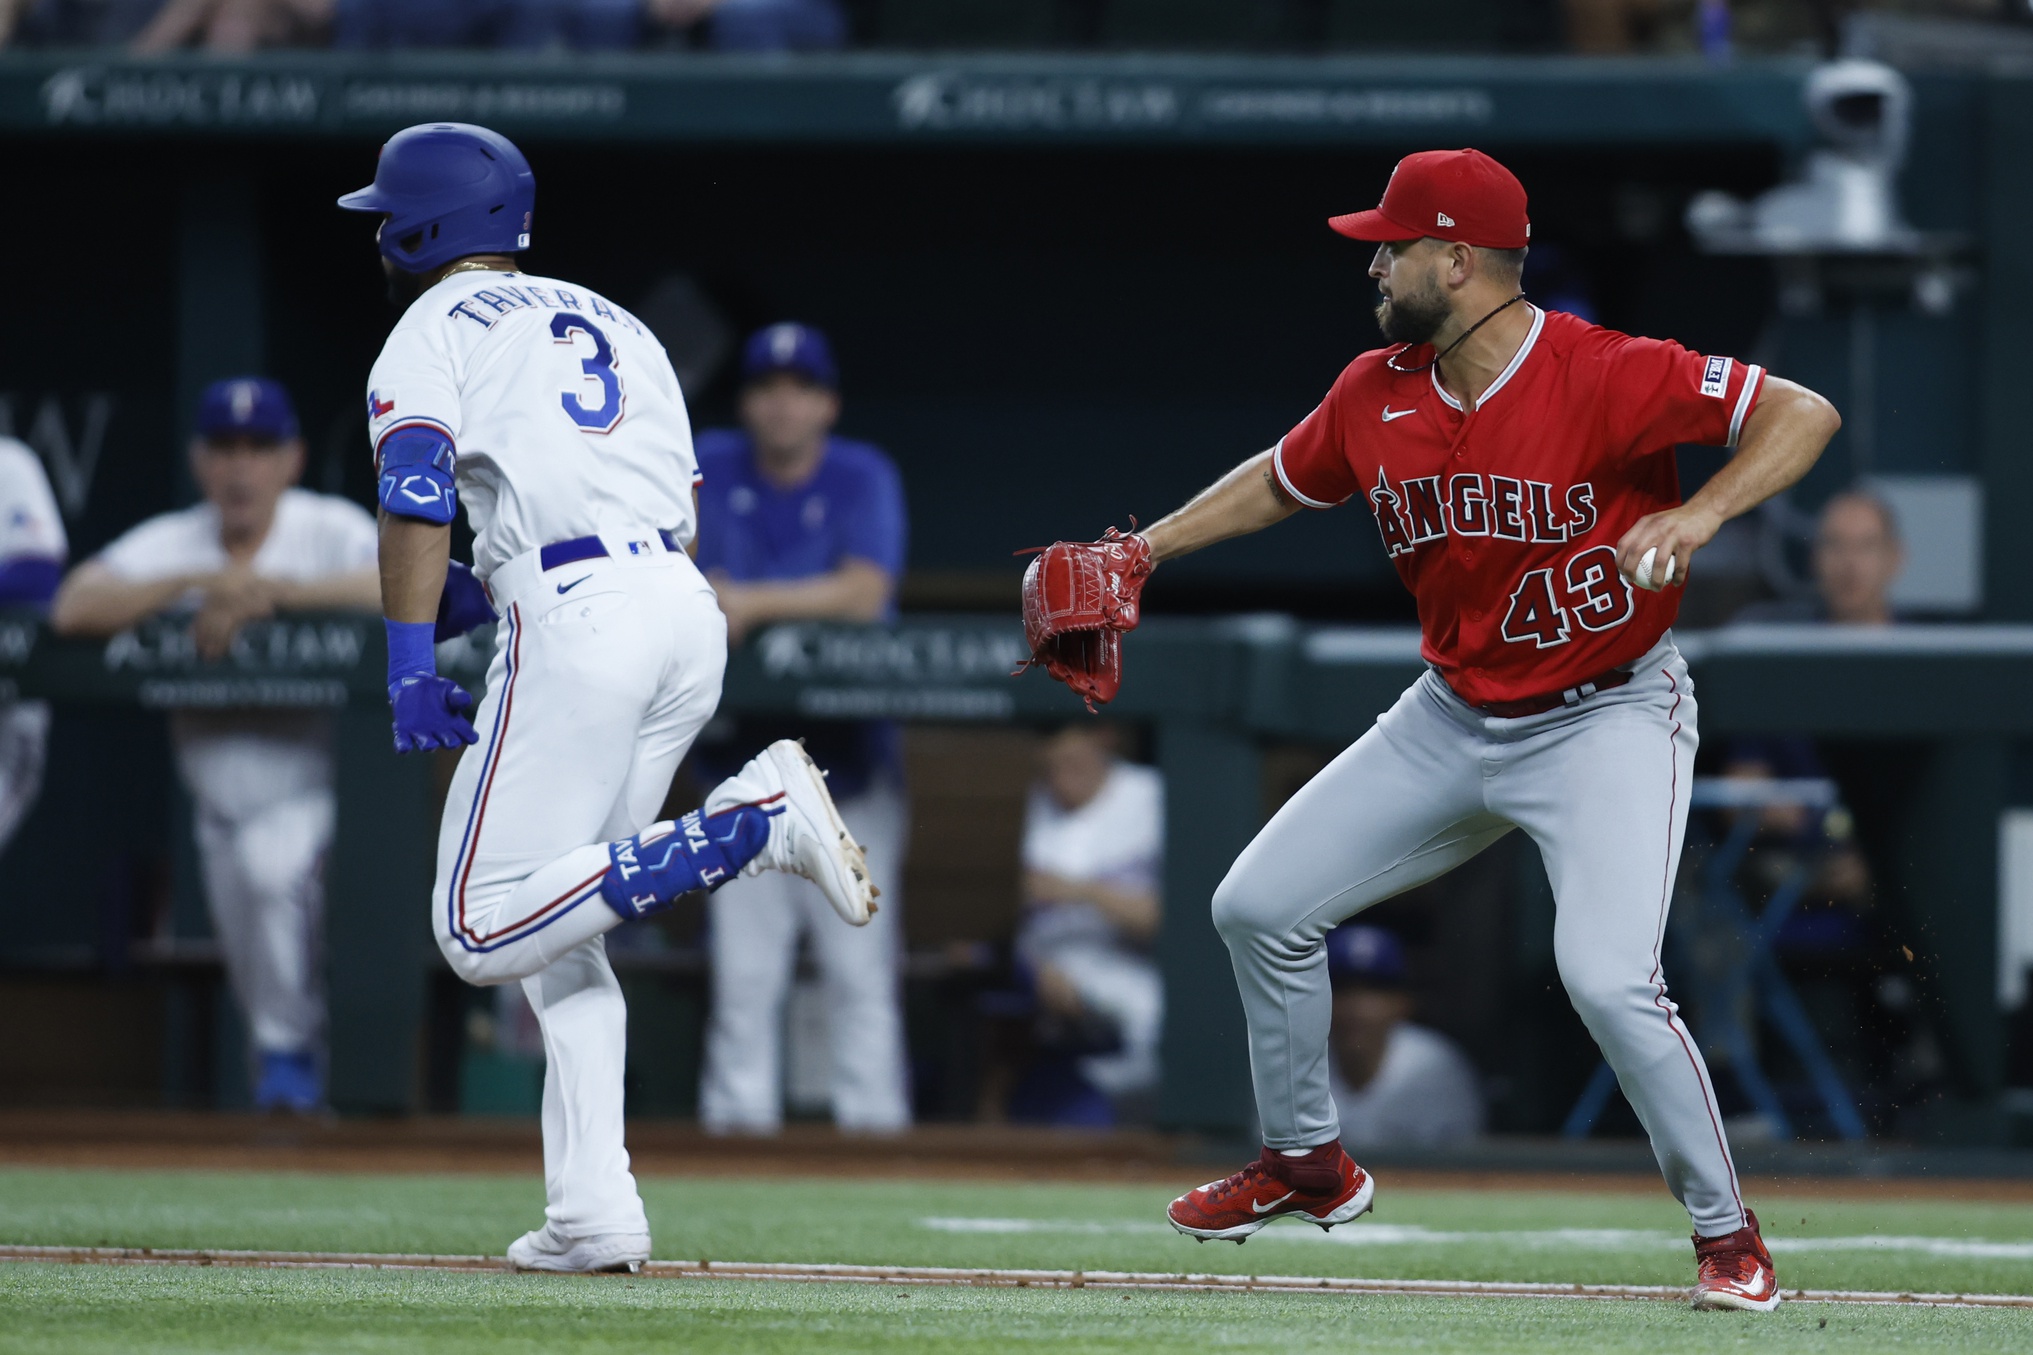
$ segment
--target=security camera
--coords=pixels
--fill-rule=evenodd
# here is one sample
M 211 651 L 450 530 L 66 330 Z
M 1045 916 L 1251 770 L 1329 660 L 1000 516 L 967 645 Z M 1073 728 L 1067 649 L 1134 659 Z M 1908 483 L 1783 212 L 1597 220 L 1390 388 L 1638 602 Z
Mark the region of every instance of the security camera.
M 1886 65 L 1862 60 L 1842 60 L 1821 65 L 1810 74 L 1803 92 L 1805 107 L 1823 143 L 1808 154 L 1802 176 L 1747 203 L 1720 192 L 1703 192 L 1690 203 L 1686 224 L 1703 247 L 1720 252 L 1761 254 L 1909 252 L 1918 247 L 1919 234 L 1902 220 L 1896 200 L 1896 175 L 1905 153 L 1911 121 L 1911 90 L 1903 75 Z
M 1843 60 L 1820 66 L 1808 78 L 1804 99 L 1810 116 L 1830 150 L 1861 163 L 1868 163 L 1893 173 L 1903 161 L 1910 125 L 1912 95 L 1905 77 L 1889 66 L 1865 60 Z

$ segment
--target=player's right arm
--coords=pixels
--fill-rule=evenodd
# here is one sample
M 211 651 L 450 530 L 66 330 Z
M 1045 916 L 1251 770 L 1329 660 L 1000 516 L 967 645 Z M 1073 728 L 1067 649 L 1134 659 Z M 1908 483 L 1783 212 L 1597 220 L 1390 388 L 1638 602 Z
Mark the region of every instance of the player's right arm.
M 370 378 L 369 427 L 376 461 L 378 522 L 377 564 L 388 649 L 388 686 L 397 752 L 455 749 L 478 739 L 466 713 L 473 707 L 472 696 L 436 672 L 434 648 L 440 604 L 445 592 L 450 556 L 450 525 L 457 512 L 456 465 L 460 418 L 459 386 L 442 336 L 406 320 L 391 336 Z
M 1263 530 L 1296 513 L 1302 506 L 1280 483 L 1274 461 L 1275 451 L 1266 451 L 1248 459 L 1185 504 L 1140 533 L 1150 543 L 1154 563 L 1190 553 L 1219 542 Z

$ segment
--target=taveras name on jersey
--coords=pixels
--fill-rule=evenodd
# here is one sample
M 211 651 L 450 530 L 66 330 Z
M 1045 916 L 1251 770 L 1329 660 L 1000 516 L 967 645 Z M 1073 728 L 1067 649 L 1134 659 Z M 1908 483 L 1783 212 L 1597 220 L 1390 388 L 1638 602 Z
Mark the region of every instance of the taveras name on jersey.
M 1734 446 L 1763 386 L 1763 369 L 1725 357 L 1700 355 L 1669 341 L 1636 338 L 1537 308 L 1521 349 L 1469 414 L 1430 370 L 1398 373 L 1385 360 L 1396 349 L 1366 352 L 1346 368 L 1321 405 L 1279 443 L 1272 462 L 1283 487 L 1308 506 L 1327 509 L 1360 493 L 1377 522 L 1386 552 L 1418 602 L 1424 657 L 1462 698 L 1474 704 L 1526 700 L 1582 683 L 1646 654 L 1677 615 L 1680 591 L 1636 591 L 1616 570 L 1616 544 L 1642 517 L 1680 504 L 1674 447 L 1681 443 Z
M 523 273 L 469 270 L 452 274 L 424 292 L 403 314 L 371 371 L 368 396 L 369 432 L 376 454 L 391 434 L 406 427 L 427 427 L 451 440 L 457 452 L 456 482 L 475 536 L 475 570 L 484 578 L 508 560 L 549 543 L 605 531 L 668 531 L 683 545 L 696 534 L 692 495 L 697 473 L 685 400 L 663 347 L 649 329 L 627 311 L 584 287 Z

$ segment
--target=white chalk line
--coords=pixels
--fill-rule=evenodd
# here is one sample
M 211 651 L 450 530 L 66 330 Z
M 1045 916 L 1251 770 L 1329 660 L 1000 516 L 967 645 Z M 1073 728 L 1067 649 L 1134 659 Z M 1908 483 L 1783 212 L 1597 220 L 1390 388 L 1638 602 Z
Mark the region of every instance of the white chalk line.
M 1647 1230 L 1566 1228 L 1534 1230 L 1449 1231 L 1413 1225 L 1358 1223 L 1323 1233 L 1315 1226 L 1295 1224 L 1264 1229 L 1252 1239 L 1362 1247 L 1443 1247 L 1492 1244 L 1532 1250 L 1553 1249 L 1613 1251 L 1647 1248 L 1685 1250 L 1690 1246 L 1687 1235 Z M 1767 1238 L 1767 1244 L 1774 1253 L 1854 1252 L 1900 1252 L 1961 1259 L 2033 1260 L 2033 1242 L 1871 1234 L 1846 1236 Z M 1168 1224 L 1151 1221 L 1070 1221 L 983 1217 L 929 1217 L 919 1220 L 921 1227 L 945 1233 L 996 1235 L 1174 1235 Z
M 1488 1298 L 1686 1301 L 1690 1291 L 1678 1286 L 1346 1278 L 1338 1277 L 1042 1270 L 714 1261 L 646 1261 L 638 1272 L 646 1278 L 784 1281 L 990 1288 L 1150 1290 L 1239 1293 L 1293 1293 Z M 0 1245 L 0 1262 L 76 1264 L 502 1273 L 510 1269 L 502 1258 L 456 1255 L 423 1255 Z M 1862 1305 L 2033 1309 L 2033 1295 L 1801 1290 L 1784 1291 L 1788 1301 Z

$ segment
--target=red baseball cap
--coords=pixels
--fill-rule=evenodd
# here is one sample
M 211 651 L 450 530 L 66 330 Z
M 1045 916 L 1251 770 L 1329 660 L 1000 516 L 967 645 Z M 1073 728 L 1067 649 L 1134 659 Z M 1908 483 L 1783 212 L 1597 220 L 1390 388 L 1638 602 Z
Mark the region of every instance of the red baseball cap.
M 1407 156 L 1396 165 L 1378 208 L 1332 217 L 1328 223 L 1338 233 L 1361 241 L 1384 242 L 1431 237 L 1493 249 L 1519 249 L 1529 244 L 1530 230 L 1525 189 L 1513 174 L 1491 157 L 1475 149 L 1424 151 Z

